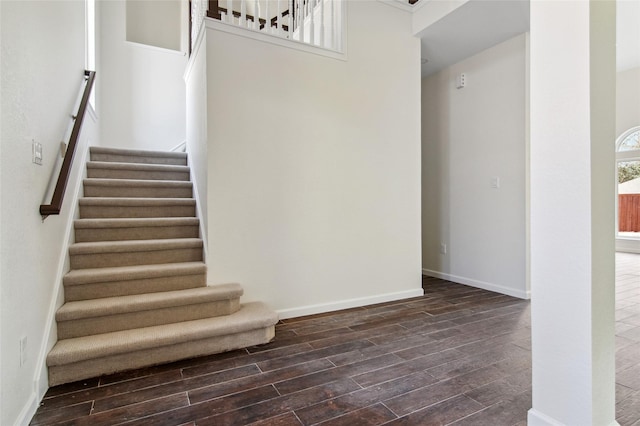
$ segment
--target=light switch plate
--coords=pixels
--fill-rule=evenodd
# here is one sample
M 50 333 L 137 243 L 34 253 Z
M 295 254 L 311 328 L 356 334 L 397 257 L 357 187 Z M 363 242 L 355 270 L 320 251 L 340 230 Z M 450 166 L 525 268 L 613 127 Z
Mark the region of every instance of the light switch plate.
M 35 164 L 42 165 L 42 144 L 37 142 L 34 139 L 32 142 L 32 162 Z

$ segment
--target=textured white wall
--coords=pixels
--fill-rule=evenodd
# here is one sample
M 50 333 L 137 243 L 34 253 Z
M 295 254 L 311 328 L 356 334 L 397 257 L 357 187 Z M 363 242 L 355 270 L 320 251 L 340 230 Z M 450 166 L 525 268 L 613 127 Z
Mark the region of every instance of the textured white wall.
M 100 54 L 98 98 L 98 111 L 101 121 L 101 137 L 103 146 L 137 149 L 154 149 L 169 150 L 186 139 L 186 91 L 183 76 L 187 60 L 183 53 L 148 47 L 126 41 L 126 2 L 122 0 L 97 2 L 100 19 Z
M 209 28 L 207 35 L 207 53 L 216 66 L 208 67 L 208 149 L 209 283 L 237 281 L 245 287 L 245 300 L 262 300 L 288 317 L 422 294 L 420 271 L 420 99 L 419 40 L 410 35 L 411 14 L 377 1 L 348 2 L 348 62 L 259 42 Z
M 43 199 L 50 179 L 59 170 L 55 166 L 60 144 L 70 123 L 70 115 L 75 113 L 75 102 L 83 82 L 85 42 L 85 3 L 77 1 L 1 1 L 0 5 L 1 15 L 1 150 L 0 180 L 2 184 L 0 234 L 2 249 L 0 253 L 0 356 L 2 363 L 0 370 L 0 425 L 27 424 L 48 384 L 41 381 L 41 361 L 49 346 L 47 323 L 57 296 L 54 292 L 60 285 L 58 273 L 64 268 L 66 256 L 65 247 L 66 233 L 75 209 L 73 201 L 77 181 L 84 166 L 80 160 L 89 140 L 97 144 L 97 126 L 90 115 L 86 116 L 62 211 L 59 216 L 51 216 L 43 222 L 38 210 L 41 203 L 51 201 Z M 43 144 L 43 166 L 31 163 L 32 138 Z M 23 337 L 27 338 L 27 361 L 21 367 L 19 341 Z
M 526 217 L 525 206 L 526 184 L 525 78 L 526 72 L 526 37 L 524 33 L 422 80 L 422 221 L 423 267 L 427 274 L 519 297 L 528 297 L 526 278 Z M 456 75 L 465 72 L 467 85 L 461 89 L 456 88 Z M 501 183 L 497 189 L 491 187 L 492 177 L 498 177 Z M 447 244 L 447 254 L 440 253 L 441 244 Z

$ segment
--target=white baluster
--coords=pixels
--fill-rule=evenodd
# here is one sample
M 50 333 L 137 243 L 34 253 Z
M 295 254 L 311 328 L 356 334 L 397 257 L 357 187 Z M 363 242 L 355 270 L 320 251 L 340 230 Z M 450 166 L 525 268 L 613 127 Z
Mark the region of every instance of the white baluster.
M 246 13 L 246 0 L 241 0 L 240 20 L 239 24 L 241 27 L 245 27 L 247 26 Z
M 336 37 L 336 6 L 334 0 L 330 0 L 331 18 L 331 29 L 330 46 L 333 50 L 337 48 Z
M 270 1 L 268 0 L 266 1 L 265 16 L 266 23 L 265 25 L 265 29 L 268 34 L 271 34 L 272 32 L 270 13 Z
M 254 24 L 253 28 L 258 31 L 260 30 L 260 7 L 259 0 L 254 0 Z
M 226 5 L 227 3 L 227 22 L 231 24 L 234 24 L 233 4 L 232 0 L 227 0 Z
M 309 23 L 310 39 L 309 44 L 313 45 L 314 44 L 315 34 L 315 10 L 314 12 L 315 6 L 315 0 L 308 0 L 309 2 L 309 18 L 310 22 Z
M 288 11 L 287 20 L 288 34 L 288 38 L 292 39 L 293 29 L 293 18 L 292 20 L 293 14 L 293 2 L 292 0 L 288 0 Z
M 324 37 L 324 6 L 325 0 L 319 0 L 320 2 L 320 18 L 319 22 L 320 26 L 319 31 L 319 44 L 321 47 L 325 47 L 326 45 Z
M 277 12 L 276 29 L 278 36 L 281 36 L 282 25 L 281 18 L 282 13 L 281 10 L 281 1 L 277 0 Z
M 301 42 L 305 42 L 305 33 L 304 35 L 305 27 L 305 15 L 306 17 L 305 10 L 305 0 L 299 0 L 301 1 L 300 14 L 300 23 L 299 30 L 300 40 Z

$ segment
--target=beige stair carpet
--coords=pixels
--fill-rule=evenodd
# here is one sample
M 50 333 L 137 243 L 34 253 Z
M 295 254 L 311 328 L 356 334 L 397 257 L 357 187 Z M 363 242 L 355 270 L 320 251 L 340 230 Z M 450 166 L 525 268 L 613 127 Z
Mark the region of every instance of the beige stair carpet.
M 243 289 L 237 284 L 207 286 L 202 243 L 185 153 L 113 149 L 92 147 L 87 165 L 87 177 L 84 182 L 84 197 L 79 200 L 79 219 L 74 222 L 76 242 L 69 247 L 71 269 L 63 279 L 65 302 L 56 314 L 59 340 L 48 355 L 49 382 L 51 386 L 115 372 L 266 343 L 274 337 L 277 315 L 261 303 L 239 304 Z

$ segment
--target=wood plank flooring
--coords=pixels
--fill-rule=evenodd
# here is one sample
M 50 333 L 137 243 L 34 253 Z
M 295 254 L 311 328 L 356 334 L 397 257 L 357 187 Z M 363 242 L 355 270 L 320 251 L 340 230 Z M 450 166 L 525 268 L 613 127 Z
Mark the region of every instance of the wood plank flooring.
M 432 278 L 424 277 L 425 297 L 282 321 L 277 327 L 276 340 L 266 345 L 83 381 L 49 389 L 31 424 L 36 425 L 68 424 L 73 425 L 235 425 L 278 426 L 319 424 L 326 425 L 525 425 L 527 412 L 531 405 L 531 375 L 529 302 Z M 617 362 L 617 417 L 622 426 L 640 426 L 640 256 L 618 254 Z

